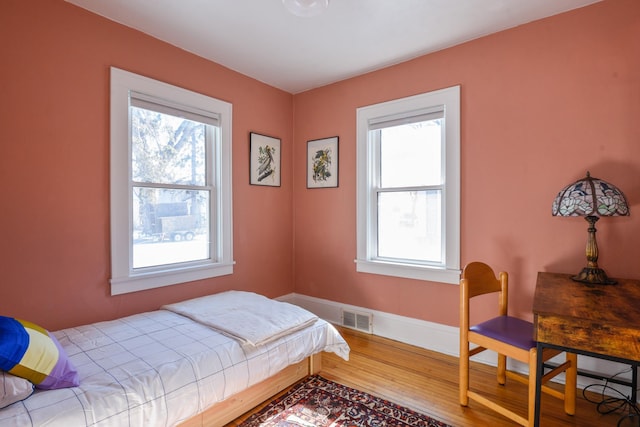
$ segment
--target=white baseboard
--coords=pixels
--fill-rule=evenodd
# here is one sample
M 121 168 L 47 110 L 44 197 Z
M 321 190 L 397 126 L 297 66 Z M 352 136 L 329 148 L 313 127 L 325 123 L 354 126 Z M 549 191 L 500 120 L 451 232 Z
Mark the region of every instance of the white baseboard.
M 372 333 L 376 335 L 459 358 L 459 328 L 374 310 L 363 307 L 354 306 L 300 294 L 294 293 L 277 298 L 302 307 L 333 324 L 340 325 L 342 321 L 342 309 L 372 314 Z M 600 373 L 604 377 L 611 377 L 615 375 L 620 379 L 630 381 L 631 377 L 628 365 L 579 355 L 578 364 L 580 370 Z M 487 351 L 473 357 L 474 360 L 494 367 L 497 362 L 497 357 L 495 353 Z M 592 384 L 604 384 L 601 381 L 579 375 L 577 387 L 582 388 Z M 509 369 L 526 374 L 528 370 L 526 364 L 510 361 Z M 630 387 L 615 384 L 612 386 L 626 395 L 630 395 Z M 564 381 L 563 376 L 558 376 L 559 381 Z M 592 390 L 600 393 L 601 388 Z

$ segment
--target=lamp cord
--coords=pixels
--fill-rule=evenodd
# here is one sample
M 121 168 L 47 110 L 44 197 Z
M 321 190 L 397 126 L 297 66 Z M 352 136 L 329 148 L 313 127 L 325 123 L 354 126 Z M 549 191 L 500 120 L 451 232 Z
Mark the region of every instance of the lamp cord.
M 627 372 L 631 372 L 631 369 L 626 369 L 608 378 L 604 379 L 604 384 L 591 384 L 583 388 L 583 396 L 588 402 L 596 404 L 596 408 L 599 413 L 604 415 L 616 412 L 626 412 L 626 414 L 622 415 L 617 424 L 617 427 L 628 426 L 640 426 L 640 409 L 635 401 L 632 400 L 631 396 L 626 396 L 621 392 L 615 388 L 609 385 L 610 381 L 622 374 Z M 586 395 L 588 391 L 600 396 L 600 400 L 596 400 L 591 396 Z M 592 390 L 601 388 L 600 394 Z M 604 393 L 609 391 L 613 396 Z

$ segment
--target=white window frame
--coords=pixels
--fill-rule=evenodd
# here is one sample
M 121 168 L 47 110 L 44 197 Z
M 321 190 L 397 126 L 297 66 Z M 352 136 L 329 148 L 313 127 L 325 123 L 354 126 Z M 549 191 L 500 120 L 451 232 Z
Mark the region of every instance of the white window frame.
M 359 108 L 357 110 L 357 247 L 356 270 L 360 272 L 454 284 L 458 284 L 460 275 L 460 85 L 448 88 Z M 382 121 L 397 120 L 442 107 L 445 111 L 444 146 L 442 152 L 443 178 L 444 186 L 442 194 L 442 232 L 444 260 L 441 265 L 410 262 L 396 262 L 377 258 L 377 199 L 375 191 L 377 164 L 379 158 L 374 139 L 369 137 L 369 128 Z
M 122 294 L 225 275 L 233 274 L 232 209 L 231 139 L 232 119 L 232 104 L 165 83 L 112 67 L 111 72 L 111 164 L 110 168 L 111 200 L 111 247 L 112 269 L 110 282 L 112 295 Z M 147 95 L 157 100 L 164 100 L 171 105 L 183 106 L 188 110 L 209 112 L 217 117 L 220 130 L 220 137 L 208 162 L 215 162 L 212 175 L 214 190 L 211 194 L 210 218 L 213 236 L 217 237 L 211 244 L 212 258 L 206 261 L 171 265 L 149 270 L 141 269 L 134 272 L 132 238 L 133 224 L 130 113 L 131 93 Z

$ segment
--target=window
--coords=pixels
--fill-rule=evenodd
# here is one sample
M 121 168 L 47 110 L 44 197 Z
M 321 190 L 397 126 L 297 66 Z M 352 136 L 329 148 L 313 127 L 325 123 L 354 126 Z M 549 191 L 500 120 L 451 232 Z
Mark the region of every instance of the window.
M 231 164 L 231 124 L 232 106 L 228 103 L 112 67 L 111 72 L 111 244 L 112 264 L 111 295 L 126 293 L 233 273 L 232 246 Z
M 357 112 L 357 271 L 385 275 L 449 283 L 459 283 L 460 209 L 460 106 L 460 87 L 454 87 L 361 108 Z

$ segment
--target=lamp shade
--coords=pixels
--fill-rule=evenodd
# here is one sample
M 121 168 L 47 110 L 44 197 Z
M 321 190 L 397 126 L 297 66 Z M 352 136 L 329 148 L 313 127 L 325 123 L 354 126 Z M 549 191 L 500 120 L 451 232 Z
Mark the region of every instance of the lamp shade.
M 586 177 L 575 182 L 567 186 L 560 191 L 553 202 L 552 207 L 552 216 L 625 216 L 629 215 L 629 208 L 625 197 L 621 190 L 607 182 L 590 176 L 588 171 Z

